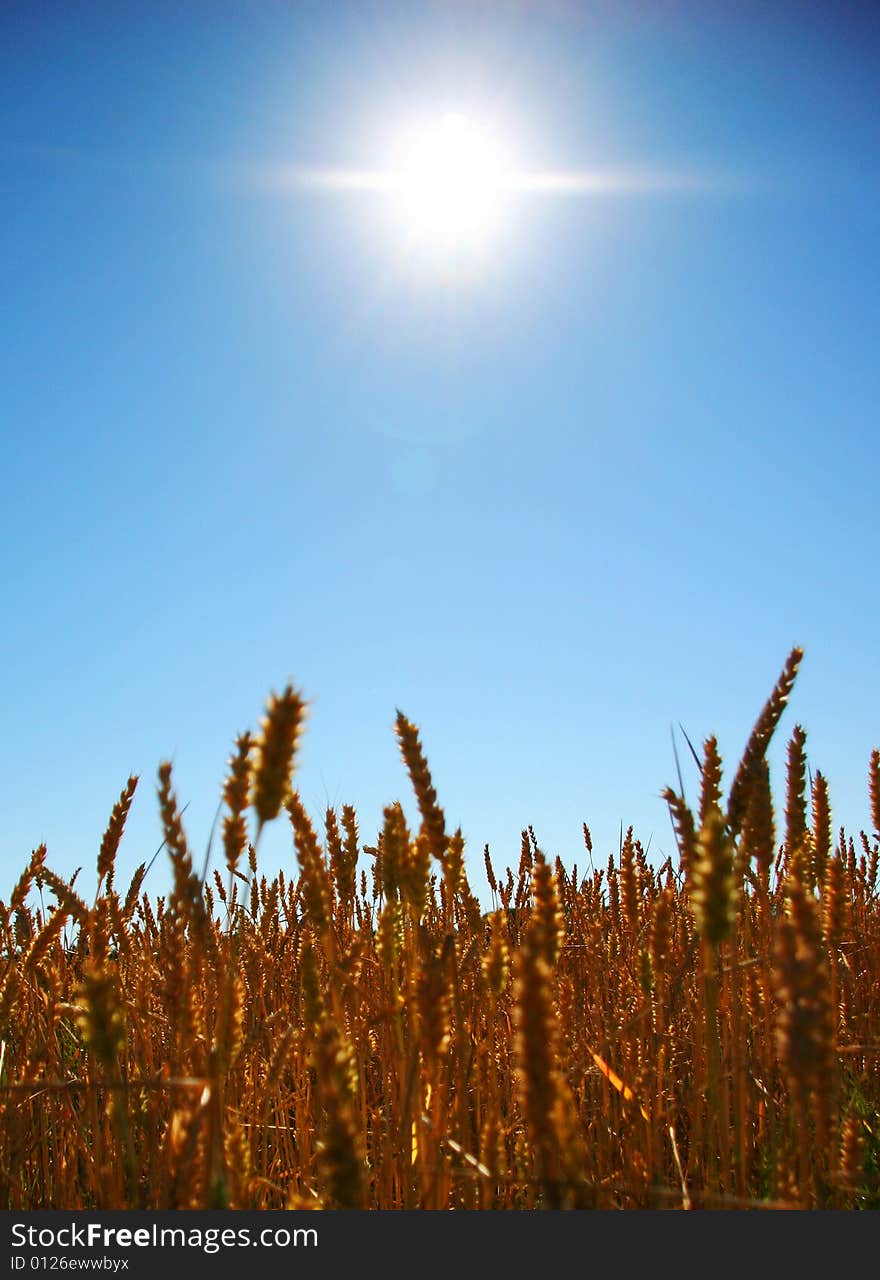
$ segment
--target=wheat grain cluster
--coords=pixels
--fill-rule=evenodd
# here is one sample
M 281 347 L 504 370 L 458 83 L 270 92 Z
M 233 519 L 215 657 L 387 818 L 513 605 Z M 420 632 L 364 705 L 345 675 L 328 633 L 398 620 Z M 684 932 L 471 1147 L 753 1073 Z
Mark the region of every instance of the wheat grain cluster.
M 417 727 L 399 712 L 395 731 L 417 803 L 419 827 L 411 830 L 401 803 L 388 804 L 374 845 L 362 845 L 354 808 L 328 809 L 316 828 L 294 784 L 306 702 L 292 686 L 271 698 L 258 733 L 237 736 L 223 787 L 223 867 L 202 880 L 187 842 L 169 763 L 159 765 L 158 799 L 172 880 L 166 896 L 148 895 L 143 864 L 123 891 L 115 882 L 116 855 L 138 780 L 130 777 L 113 810 L 97 856 L 97 888 L 91 904 L 48 866 L 46 848 L 36 849 L 0 911 L 0 1203 L 4 1209 L 237 1208 L 537 1209 L 880 1208 L 880 910 L 876 886 L 880 843 L 880 752 L 871 755 L 867 774 L 873 833 L 833 833 L 827 781 L 807 769 L 805 731 L 792 732 L 779 833 L 766 753 L 794 684 L 802 653 L 794 649 L 756 723 L 725 796 L 722 758 L 715 737 L 703 743 L 699 804 L 666 789 L 679 853 L 655 868 L 631 828 L 607 862 L 597 859 L 586 823 L 581 869 L 546 855 L 528 826 L 513 866 L 500 871 L 484 848 L 490 911 L 470 887 L 462 832 L 448 830 Z M 260 831 L 275 819 L 290 823 L 291 869 L 268 879 L 258 863 Z

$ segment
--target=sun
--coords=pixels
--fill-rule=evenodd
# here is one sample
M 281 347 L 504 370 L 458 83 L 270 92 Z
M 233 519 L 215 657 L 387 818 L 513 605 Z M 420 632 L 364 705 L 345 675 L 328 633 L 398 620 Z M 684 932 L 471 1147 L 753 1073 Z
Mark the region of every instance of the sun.
M 546 166 L 534 125 L 521 130 L 522 116 L 500 116 L 497 101 L 486 110 L 476 107 L 475 114 L 439 108 L 414 115 L 411 105 L 406 106 L 408 125 L 391 123 L 402 119 L 399 102 L 363 112 L 365 123 L 352 128 L 352 137 L 367 145 L 354 166 L 281 164 L 264 169 L 264 181 L 287 190 L 330 193 L 350 202 L 354 227 L 359 233 L 366 227 L 404 266 L 404 274 L 453 282 L 482 278 L 521 252 L 537 205 L 556 199 L 592 201 L 664 192 L 691 191 L 711 184 L 711 179 L 695 171 L 623 166 Z
M 394 211 L 404 235 L 418 245 L 450 249 L 475 249 L 485 244 L 499 228 L 505 204 L 506 165 L 504 148 L 489 127 L 460 113 L 448 113 L 437 119 L 424 121 L 401 136 L 393 150 L 389 187 Z

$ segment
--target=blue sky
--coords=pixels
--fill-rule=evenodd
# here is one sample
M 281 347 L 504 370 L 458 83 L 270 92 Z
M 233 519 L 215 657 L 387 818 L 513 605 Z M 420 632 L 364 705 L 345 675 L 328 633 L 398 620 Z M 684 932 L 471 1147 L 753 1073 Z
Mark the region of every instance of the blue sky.
M 771 758 L 780 789 L 786 735 L 803 722 L 811 764 L 829 777 L 835 824 L 868 828 L 867 763 L 880 740 L 876 544 L 880 379 L 880 21 L 873 5 L 514 3 L 16 3 L 0 11 L 0 429 L 2 433 L 2 869 L 8 887 L 41 840 L 53 866 L 91 886 L 102 829 L 129 771 L 142 776 L 119 861 L 120 882 L 159 844 L 155 768 L 170 756 L 193 849 L 204 850 L 234 734 L 257 724 L 268 692 L 292 680 L 312 702 L 297 783 L 316 822 L 328 803 L 357 805 L 363 842 L 373 842 L 384 804 L 398 798 L 417 816 L 392 730 L 397 706 L 419 725 L 448 823 L 464 828 L 474 885 L 483 894 L 482 846 L 489 842 L 497 868 L 518 859 L 520 829 L 531 822 L 544 849 L 585 866 L 580 823 L 589 822 L 600 862 L 629 822 L 659 861 L 674 847 L 660 789 L 676 779 L 669 726 L 682 723 L 695 744 L 717 732 L 728 777 L 791 645 L 804 645 L 806 659 Z M 375 193 L 302 188 L 281 179 L 294 168 L 381 166 L 380 141 L 412 113 L 489 111 L 533 169 L 689 174 L 691 183 L 643 190 L 516 197 L 506 229 L 472 261 L 411 261 Z M 280 821 L 263 836 L 263 869 L 294 866 L 290 834 Z M 146 887 L 162 892 L 167 870 L 158 862 Z

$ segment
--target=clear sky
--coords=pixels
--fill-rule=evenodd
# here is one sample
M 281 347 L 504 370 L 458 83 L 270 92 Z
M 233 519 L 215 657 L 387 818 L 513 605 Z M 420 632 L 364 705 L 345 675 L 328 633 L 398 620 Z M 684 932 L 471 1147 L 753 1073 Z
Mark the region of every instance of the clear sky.
M 583 820 L 603 862 L 629 822 L 658 861 L 674 848 L 661 788 L 676 779 L 669 726 L 682 724 L 695 744 L 717 732 L 728 777 L 791 646 L 807 654 L 771 760 L 780 788 L 785 741 L 797 720 L 807 728 L 810 763 L 829 777 L 834 824 L 868 828 L 867 764 L 880 739 L 880 665 L 877 660 L 877 497 L 880 461 L 880 7 L 868 4 L 511 2 L 374 3 L 193 0 L 106 3 L 3 0 L 0 10 L 0 580 L 2 584 L 1 897 L 40 841 L 52 865 L 88 888 L 108 814 L 130 771 L 142 775 L 119 860 L 120 883 L 159 843 L 155 768 L 170 756 L 195 855 L 204 850 L 235 733 L 257 725 L 268 692 L 292 680 L 312 702 L 297 781 L 316 824 L 328 803 L 357 805 L 363 842 L 373 843 L 384 804 L 398 798 L 417 816 L 392 729 L 397 706 L 419 725 L 448 824 L 463 826 L 474 888 L 484 893 L 483 843 L 499 867 L 518 859 L 520 829 L 532 822 L 542 847 L 584 867 Z M 625 177 L 508 192 L 502 218 L 476 246 L 418 244 L 389 191 L 302 176 L 383 171 L 400 131 L 449 113 L 489 122 L 523 172 Z M 289 831 L 281 820 L 263 837 L 264 870 L 295 864 Z M 160 860 L 145 887 L 162 892 L 169 880 Z M 691 797 L 696 768 L 682 760 Z

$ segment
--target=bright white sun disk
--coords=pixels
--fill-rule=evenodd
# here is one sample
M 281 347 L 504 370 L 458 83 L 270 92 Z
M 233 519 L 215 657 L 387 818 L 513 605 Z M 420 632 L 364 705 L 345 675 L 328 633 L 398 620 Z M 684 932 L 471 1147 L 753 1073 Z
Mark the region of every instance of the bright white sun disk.
M 438 121 L 418 127 L 401 140 L 394 157 L 393 184 L 396 207 L 407 233 L 417 240 L 447 246 L 472 246 L 483 242 L 497 227 L 502 209 L 504 186 L 504 167 L 501 148 L 487 129 L 458 114 L 447 114 Z

